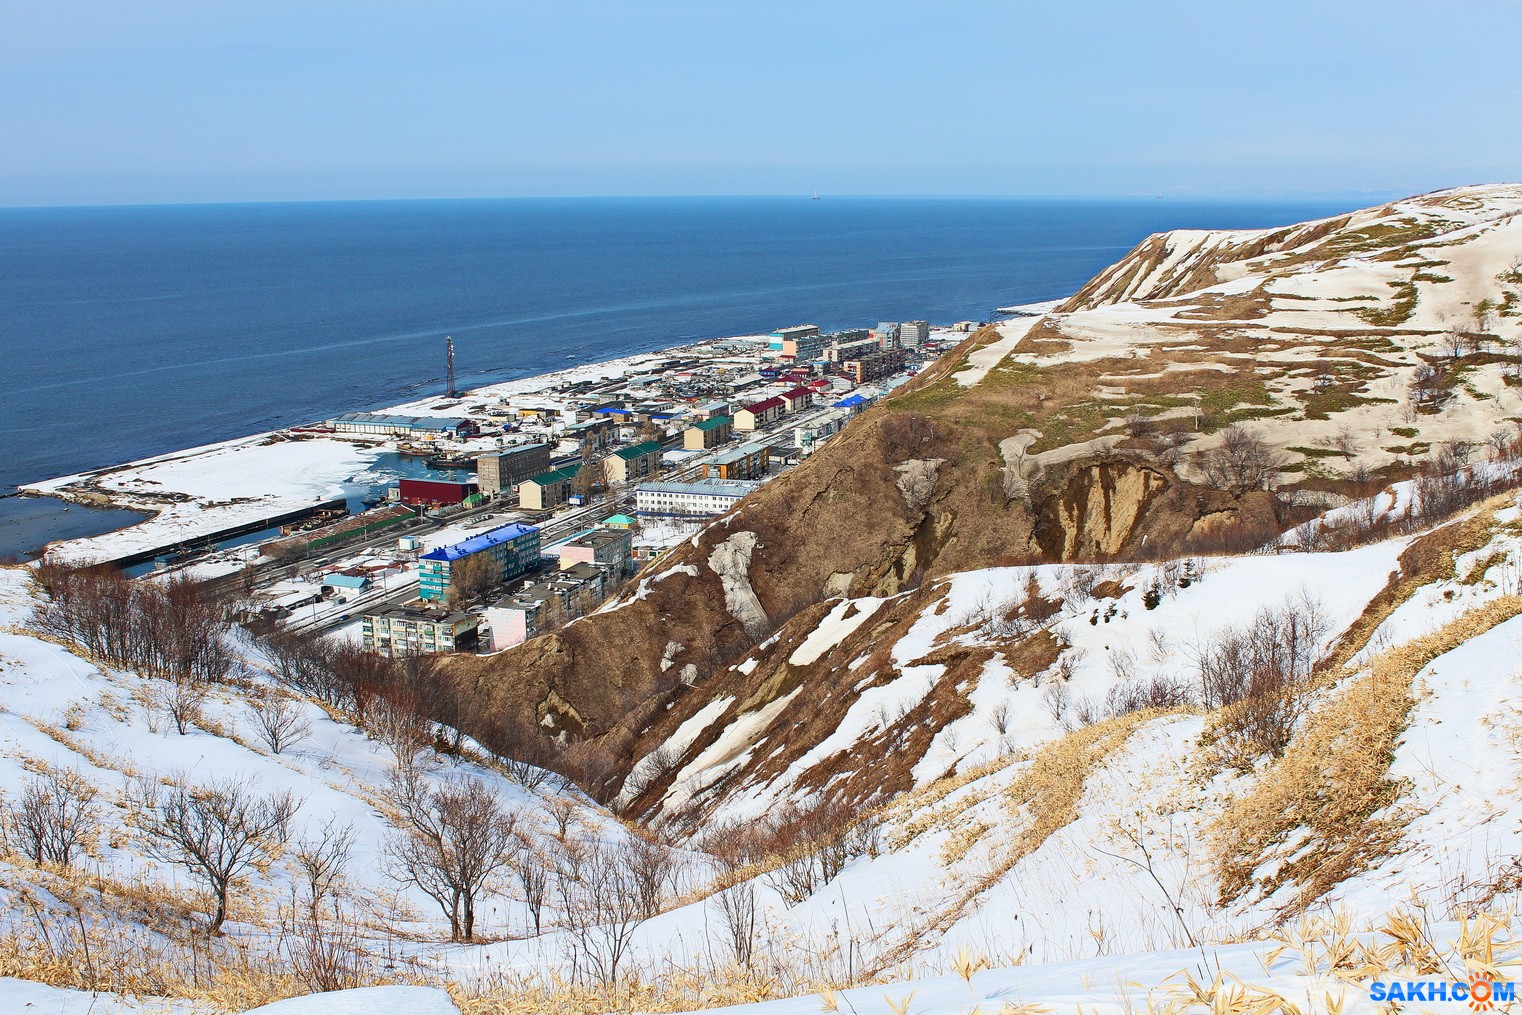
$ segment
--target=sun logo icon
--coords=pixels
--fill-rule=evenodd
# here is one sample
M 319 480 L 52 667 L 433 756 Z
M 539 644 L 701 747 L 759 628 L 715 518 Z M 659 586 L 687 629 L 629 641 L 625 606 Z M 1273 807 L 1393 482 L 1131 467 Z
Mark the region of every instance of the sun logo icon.
M 1490 974 L 1477 972 L 1471 975 L 1469 986 L 1469 1006 L 1472 1011 L 1482 1012 L 1495 1010 L 1494 998 L 1493 978 Z

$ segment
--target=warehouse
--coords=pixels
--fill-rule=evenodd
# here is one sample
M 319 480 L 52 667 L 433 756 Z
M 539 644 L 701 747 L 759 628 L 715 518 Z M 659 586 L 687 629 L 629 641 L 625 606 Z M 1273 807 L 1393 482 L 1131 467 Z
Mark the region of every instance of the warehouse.
M 473 481 L 458 481 L 402 478 L 399 483 L 399 496 L 403 504 L 415 506 L 438 507 L 459 505 L 478 492 L 478 484 Z
M 455 544 L 430 551 L 420 556 L 419 596 L 426 601 L 444 601 L 455 591 L 455 568 L 462 560 L 484 554 L 492 561 L 498 584 L 520 576 L 538 565 L 540 550 L 540 529 L 513 522 Z
M 468 419 L 448 417 L 416 417 L 386 414 L 356 412 L 341 415 L 327 421 L 327 425 L 336 432 L 398 437 L 437 439 L 458 439 L 478 433 L 477 425 Z

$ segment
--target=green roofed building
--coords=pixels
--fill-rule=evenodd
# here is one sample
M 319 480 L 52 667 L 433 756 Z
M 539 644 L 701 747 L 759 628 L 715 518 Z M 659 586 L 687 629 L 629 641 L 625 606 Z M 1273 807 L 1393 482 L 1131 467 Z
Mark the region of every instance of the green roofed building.
M 733 423 L 732 418 L 726 415 L 719 415 L 694 423 L 684 431 L 684 449 L 696 451 L 707 450 L 720 446 L 731 439 Z
M 659 441 L 651 440 L 613 451 L 604 461 L 605 477 L 610 485 L 639 481 L 654 475 L 659 472 L 663 450 Z
M 567 503 L 571 492 L 572 481 L 582 468 L 579 463 L 538 474 L 522 482 L 517 489 L 520 507 L 533 510 L 549 510 Z

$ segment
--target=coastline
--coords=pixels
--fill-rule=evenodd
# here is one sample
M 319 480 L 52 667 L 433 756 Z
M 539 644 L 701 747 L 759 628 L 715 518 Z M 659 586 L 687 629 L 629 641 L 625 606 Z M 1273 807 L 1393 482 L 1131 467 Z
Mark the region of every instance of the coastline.
M 109 561 L 150 553 L 156 548 L 206 537 L 217 532 L 334 499 L 354 496 L 392 442 L 351 434 L 323 434 L 305 429 L 323 421 L 318 421 L 195 446 L 126 463 L 19 485 L 16 497 L 50 498 L 69 504 L 134 511 L 146 516 L 134 523 L 99 534 L 46 542 L 39 552 L 78 562 Z M 687 355 L 710 355 L 725 345 L 765 341 L 763 335 L 717 337 L 482 385 L 462 392 L 455 400 L 438 394 L 373 411 L 412 416 L 453 416 L 472 400 L 555 393 L 564 384 L 612 380 L 637 372 L 640 367 Z

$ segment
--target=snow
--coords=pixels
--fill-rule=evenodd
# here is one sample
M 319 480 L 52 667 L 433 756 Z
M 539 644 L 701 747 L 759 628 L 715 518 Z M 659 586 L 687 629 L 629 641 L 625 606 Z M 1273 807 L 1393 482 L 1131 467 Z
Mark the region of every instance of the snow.
M 998 325 L 996 329 L 1000 338 L 969 353 L 966 358 L 967 368 L 952 375 L 961 387 L 972 387 L 979 383 L 987 376 L 988 372 L 1012 352 L 1019 343 L 1042 318 L 1038 317 L 1029 317 Z
M 411 986 L 382 986 L 323 993 L 294 998 L 250 1010 L 246 1015 L 458 1015 L 459 1011 L 445 991 L 435 988 Z
M 788 658 L 789 665 L 806 666 L 817 661 L 828 650 L 841 642 L 875 614 L 885 599 L 864 598 L 840 602 L 827 614 Z

